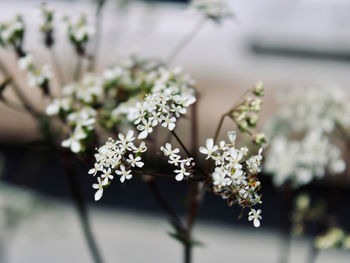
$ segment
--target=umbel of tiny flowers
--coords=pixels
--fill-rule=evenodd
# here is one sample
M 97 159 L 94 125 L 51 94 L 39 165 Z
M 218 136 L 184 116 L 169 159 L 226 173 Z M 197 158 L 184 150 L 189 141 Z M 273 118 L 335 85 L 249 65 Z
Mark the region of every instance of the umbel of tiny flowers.
M 207 18 L 211 19 L 217 23 L 221 23 L 224 19 L 233 17 L 233 13 L 230 9 L 226 0 L 192 0 L 191 5 L 189 5 L 193 8 L 198 10 L 204 14 Z
M 5 23 L 0 24 L 0 44 L 4 46 L 13 46 L 17 51 L 17 49 L 21 49 L 23 40 L 24 32 L 24 23 L 21 15 L 17 15 L 15 19 L 15 20 Z
M 172 149 L 172 145 L 170 143 L 166 143 L 165 146 L 161 146 L 160 150 L 164 153 L 165 156 L 169 158 L 168 163 L 173 165 L 178 168 L 174 170 L 175 175 L 176 174 L 175 178 L 177 181 L 181 181 L 185 178 L 191 175 L 192 171 L 192 169 L 195 165 L 195 164 L 192 157 L 181 159 L 181 157 L 178 153 L 181 151 L 178 148 Z
M 75 47 L 76 50 L 79 55 L 85 55 L 85 51 L 87 43 L 91 39 L 95 32 L 94 33 L 94 28 L 90 25 L 89 24 L 87 20 L 86 14 L 81 14 L 80 18 L 75 23 L 71 21 L 71 20 L 68 16 L 63 19 L 66 23 L 66 29 L 68 36 L 68 37 L 71 42 Z
M 343 105 L 348 104 L 347 96 L 339 88 L 308 87 L 287 92 L 287 97 L 285 92 L 280 97 L 284 105 L 271 121 L 267 122 L 266 131 L 271 139 L 271 144 L 266 156 L 265 170 L 269 174 L 273 175 L 273 181 L 277 187 L 287 183 L 295 188 L 302 186 L 309 183 L 314 179 L 318 179 L 323 177 L 327 174 L 333 175 L 345 172 L 346 164 L 342 157 L 342 146 L 348 138 L 346 134 L 347 127 L 346 123 L 341 121 L 342 116 L 349 114 L 343 111 Z M 335 132 L 340 133 L 341 136 L 334 136 Z
M 41 68 L 37 68 L 34 64 L 34 59 L 32 55 L 31 54 L 27 54 L 19 59 L 18 62 L 18 66 L 21 71 L 25 71 L 27 75 L 27 80 L 30 87 L 38 87 L 42 90 L 45 95 L 50 95 L 49 84 L 50 78 L 51 80 L 52 74 L 49 65 L 45 64 Z
M 235 203 L 243 207 L 250 207 L 251 211 L 249 215 L 249 221 L 254 214 L 254 226 L 257 227 L 260 225 L 259 220 L 261 218 L 260 214 L 261 210 L 255 211 L 252 207 L 261 203 L 261 196 L 258 192 L 261 186 L 257 176 L 261 172 L 262 164 L 262 149 L 260 149 L 257 155 L 252 155 L 249 157 L 247 147 L 242 147 L 239 149 L 235 147 L 236 135 L 234 131 L 228 132 L 229 143 L 222 141 L 216 146 L 212 138 L 206 139 L 206 147 L 200 147 L 199 151 L 206 156 L 206 159 L 212 160 L 214 164 L 213 172 L 211 174 L 213 191 L 228 202 L 229 206 L 231 206 Z
M 128 119 L 134 123 L 140 132 L 138 136 L 139 139 L 145 139 L 149 134 L 153 132 L 155 126 L 160 125 L 172 131 L 175 127 L 176 120 L 182 115 L 186 113 L 186 109 L 196 101 L 194 94 L 194 90 L 192 87 L 193 81 L 187 78 L 179 79 L 177 71 L 170 72 L 160 68 L 160 77 L 155 81 L 155 85 L 150 92 L 141 103 L 137 103 L 134 107 L 130 107 L 129 110 Z
M 130 180 L 132 177 L 132 169 L 142 168 L 144 164 L 140 155 L 148 149 L 143 141 L 137 148 L 134 143 L 135 138 L 133 130 L 129 130 L 125 136 L 121 133 L 118 134 L 118 140 L 114 140 L 111 138 L 102 146 L 98 149 L 95 155 L 95 163 L 93 168 L 89 170 L 89 174 L 96 176 L 97 174 L 97 183 L 93 184 L 93 188 L 98 190 L 95 194 L 95 200 L 98 201 L 102 196 L 104 188 L 110 185 L 114 178 L 114 174 L 118 175 L 122 183 L 126 180 Z
M 41 25 L 40 26 L 40 30 L 44 37 L 44 42 L 46 46 L 46 47 L 50 48 L 54 43 L 53 30 L 54 32 L 54 23 L 53 25 L 54 19 L 54 11 L 48 8 L 46 3 L 42 3 L 40 7 L 40 13 L 42 21 Z
M 171 130 L 175 129 L 175 121 L 186 113 L 188 107 L 195 102 L 193 81 L 189 76 L 181 74 L 181 70 L 177 68 L 171 71 L 162 66 L 151 66 L 152 62 L 147 60 L 140 60 L 134 57 L 130 57 L 118 65 L 103 71 L 102 77 L 94 74 L 86 74 L 81 81 L 68 84 L 62 90 L 62 98 L 54 98 L 47 107 L 46 114 L 51 115 L 57 115 L 63 122 L 71 127 L 71 138 L 82 146 L 73 148 L 77 152 L 83 151 L 88 148 L 89 137 L 94 135 L 95 123 L 99 124 L 107 131 L 118 129 L 127 123 L 134 124 L 140 132 L 139 139 L 146 138 L 158 124 Z M 70 147 L 72 143 L 64 143 L 65 147 Z M 81 116 L 78 124 L 75 116 Z M 86 136 L 81 135 L 81 131 L 85 132 Z

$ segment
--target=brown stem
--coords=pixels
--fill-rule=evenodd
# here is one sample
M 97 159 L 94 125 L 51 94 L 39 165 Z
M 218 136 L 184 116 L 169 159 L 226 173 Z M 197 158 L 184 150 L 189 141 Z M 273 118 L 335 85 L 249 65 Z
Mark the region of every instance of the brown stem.
M 147 181 L 147 185 L 148 185 L 155 199 L 160 206 L 164 213 L 168 216 L 170 221 L 175 228 L 176 228 L 179 233 L 183 232 L 185 228 L 184 227 L 181 221 L 181 220 L 173 209 L 161 193 L 154 179 Z
M 63 157 L 63 163 L 67 180 L 73 200 L 77 210 L 82 229 L 92 257 L 95 263 L 102 263 L 103 261 L 91 229 L 87 209 L 79 183 L 72 159 L 67 153 L 62 153 Z
M 176 131 L 171 131 L 171 132 L 180 145 L 186 153 L 188 156 L 188 157 L 192 157 L 193 159 L 193 156 L 192 155 L 186 147 L 178 136 L 175 132 Z
M 215 132 L 214 139 L 214 143 L 215 145 L 218 139 L 219 134 L 223 124 L 225 117 L 228 116 L 228 113 L 226 113 L 222 115 L 220 119 L 219 123 Z
M 290 251 L 291 231 L 291 227 L 292 223 L 290 219 L 292 208 L 293 210 L 293 195 L 292 191 L 288 185 L 286 185 L 283 190 L 282 188 L 281 197 L 281 202 L 280 207 L 281 205 L 280 228 L 280 236 L 281 240 L 280 244 L 281 248 L 280 247 L 279 263 L 287 263 L 289 257 Z
M 192 112 L 191 125 L 191 139 L 192 147 L 191 152 L 192 150 L 192 155 L 196 157 L 197 156 L 198 146 L 198 135 L 199 137 L 198 128 L 198 110 L 197 112 L 198 99 L 197 102 L 192 105 L 192 109 L 191 114 Z
M 188 156 L 189 157 L 193 158 L 195 160 L 194 156 L 192 155 L 186 147 L 178 136 L 174 131 L 171 131 L 171 132 L 175 138 L 184 150 Z M 197 163 L 196 163 L 195 167 L 197 168 L 200 173 L 202 173 L 202 175 L 206 176 L 206 173 L 199 167 Z

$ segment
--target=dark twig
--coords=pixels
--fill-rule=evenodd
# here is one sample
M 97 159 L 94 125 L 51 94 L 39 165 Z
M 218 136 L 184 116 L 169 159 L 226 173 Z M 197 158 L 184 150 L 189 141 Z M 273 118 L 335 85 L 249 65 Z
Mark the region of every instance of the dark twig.
M 169 219 L 172 224 L 179 232 L 183 232 L 184 230 L 185 229 L 181 220 L 161 193 L 155 181 L 155 180 L 152 179 L 147 181 L 147 185 L 148 185 L 156 201 L 157 201 L 161 208 L 169 218 Z
M 92 232 L 87 211 L 87 210 L 83 196 L 75 170 L 73 161 L 71 157 L 66 153 L 62 153 L 63 157 L 63 163 L 68 184 L 71 192 L 72 198 L 76 207 L 82 228 L 92 257 L 95 263 L 102 263 L 103 261 Z

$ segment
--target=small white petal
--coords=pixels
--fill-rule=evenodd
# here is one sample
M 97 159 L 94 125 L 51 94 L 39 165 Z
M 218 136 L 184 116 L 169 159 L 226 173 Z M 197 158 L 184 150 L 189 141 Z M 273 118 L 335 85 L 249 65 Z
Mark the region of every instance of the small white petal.
M 94 199 L 95 197 L 95 201 L 96 201 L 100 200 L 103 194 L 103 189 L 99 189 L 95 194 Z

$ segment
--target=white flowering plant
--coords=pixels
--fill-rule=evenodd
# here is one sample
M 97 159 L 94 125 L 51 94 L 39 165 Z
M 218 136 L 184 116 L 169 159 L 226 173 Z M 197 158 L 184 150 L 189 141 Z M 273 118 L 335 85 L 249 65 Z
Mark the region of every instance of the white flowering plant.
M 105 191 L 116 179 L 121 183 L 125 183 L 137 176 L 147 183 L 161 206 L 170 218 L 176 232 L 171 235 L 184 244 L 186 263 L 191 261 L 191 249 L 194 243 L 191 233 L 203 196 L 206 191 L 219 196 L 226 200 L 229 206 L 237 205 L 244 209 L 249 209 L 248 218 L 256 228 L 260 226 L 261 210 L 256 208 L 261 202 L 259 174 L 262 168 L 262 146 L 266 141 L 264 134 L 255 131 L 264 93 L 263 84 L 259 82 L 239 99 L 238 103 L 223 114 L 216 129 L 214 137 L 206 140 L 205 146 L 198 147 L 197 104 L 199 89 L 189 75 L 182 73 L 181 68 L 169 66 L 178 53 L 187 45 L 203 24 L 202 22 L 178 43 L 167 59 L 145 59 L 132 55 L 97 74 L 96 67 L 96 53 L 98 49 L 101 14 L 105 1 L 98 0 L 94 25 L 84 13 L 76 20 L 66 16 L 62 22 L 66 29 L 64 37 L 71 45 L 78 59 L 72 78 L 68 80 L 55 53 L 55 44 L 58 37 L 56 27 L 58 23 L 56 13 L 45 5 L 40 6 L 42 22 L 39 29 L 44 45 L 50 53 L 52 61 L 52 72 L 49 65 L 39 66 L 33 54 L 25 50 L 23 43 L 25 32 L 25 22 L 19 15 L 14 22 L 2 24 L 0 32 L 1 46 L 14 48 L 19 69 L 26 73 L 28 86 L 40 89 L 47 102 L 45 110 L 38 110 L 22 91 L 21 86 L 11 75 L 4 63 L 0 59 L 0 69 L 6 78 L 1 85 L 1 102 L 14 109 L 28 112 L 38 123 L 47 145 L 61 155 L 67 176 L 82 222 L 91 253 L 95 262 L 103 261 L 92 235 L 88 222 L 86 211 L 75 176 L 73 160 L 78 160 L 88 164 L 92 168 L 87 172 L 96 178 L 96 182 L 91 187 L 96 190 L 93 198 L 97 201 L 101 199 Z M 156 178 L 164 176 L 175 182 L 188 182 L 190 186 L 188 220 L 185 224 L 171 208 L 156 185 Z M 224 1 L 193 1 L 191 6 L 205 13 L 206 18 L 218 22 L 231 15 Z M 249 135 L 256 146 L 250 149 L 245 146 L 238 146 L 236 131 L 228 131 L 228 141 L 218 141 L 223 122 L 226 117 L 230 118 L 241 132 Z M 178 120 L 184 117 L 191 119 L 191 147 L 186 146 L 176 132 Z M 149 156 L 162 156 L 169 168 L 167 173 L 147 164 L 147 151 Z M 3 95 L 6 87 L 12 87 L 21 104 L 9 100 Z M 158 141 L 156 133 L 165 133 L 168 137 L 166 141 Z M 183 153 L 169 142 L 171 138 L 175 138 Z M 58 83 L 58 94 L 53 88 Z M 158 142 L 164 145 L 158 148 Z M 249 94 L 254 97 L 244 98 Z

